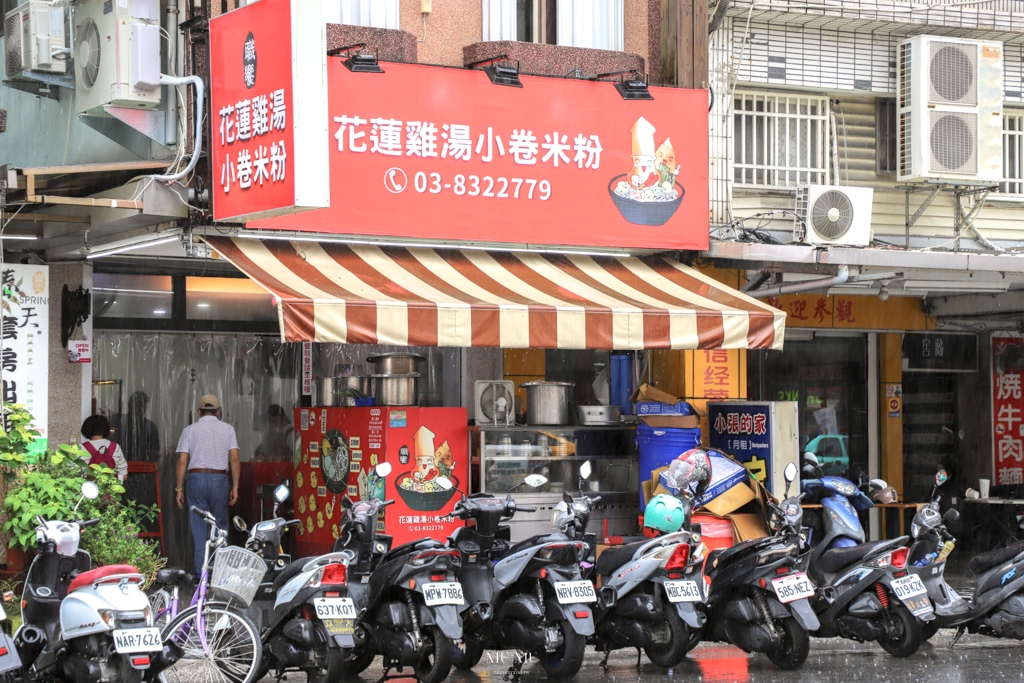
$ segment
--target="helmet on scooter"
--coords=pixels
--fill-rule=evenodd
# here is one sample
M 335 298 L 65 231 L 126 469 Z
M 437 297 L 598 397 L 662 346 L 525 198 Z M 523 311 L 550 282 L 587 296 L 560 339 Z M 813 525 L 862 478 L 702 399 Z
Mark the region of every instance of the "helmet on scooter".
M 685 452 L 670 463 L 668 473 L 669 478 L 681 492 L 690 492 L 690 485 L 697 484 L 695 494 L 699 498 L 704 492 L 711 478 L 711 466 L 708 454 L 715 451 L 708 451 L 702 448 L 694 448 Z
M 870 498 L 874 504 L 883 504 L 898 503 L 898 494 L 896 490 L 893 486 L 887 486 L 883 489 L 873 491 L 870 495 Z
M 682 501 L 672 496 L 660 494 L 652 499 L 646 506 L 644 516 L 644 526 L 653 529 L 666 533 L 671 533 L 681 530 L 685 521 L 685 508 Z

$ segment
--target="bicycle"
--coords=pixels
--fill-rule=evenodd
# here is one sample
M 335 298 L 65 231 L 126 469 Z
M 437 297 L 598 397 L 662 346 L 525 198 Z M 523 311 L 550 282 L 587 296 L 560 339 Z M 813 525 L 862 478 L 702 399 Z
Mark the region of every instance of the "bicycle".
M 218 528 L 212 514 L 192 506 L 190 510 L 199 514 L 210 529 L 209 537 L 205 545 L 202 571 L 197 588 L 188 607 L 179 612 L 179 592 L 181 586 L 193 583 L 193 576 L 181 569 L 165 569 L 158 572 L 157 583 L 172 588 L 170 592 L 162 588 L 149 596 L 155 624 L 163 627 L 162 636 L 164 643 L 182 649 L 182 656 L 158 676 L 161 683 L 254 683 L 259 672 L 262 658 L 262 642 L 257 628 L 250 619 L 230 604 L 235 600 L 249 606 L 266 568 L 261 558 L 243 549 L 227 546 L 227 531 Z M 211 592 L 221 598 L 215 601 L 208 599 Z M 258 568 L 247 554 L 258 559 Z

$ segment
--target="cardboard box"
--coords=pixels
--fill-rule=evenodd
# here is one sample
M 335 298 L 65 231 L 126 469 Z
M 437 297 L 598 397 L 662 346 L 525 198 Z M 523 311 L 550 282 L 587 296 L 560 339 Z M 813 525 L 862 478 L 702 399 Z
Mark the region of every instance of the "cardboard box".
M 662 414 L 656 415 L 645 414 L 640 416 L 640 420 L 649 427 L 654 428 L 671 428 L 692 429 L 700 427 L 700 417 L 697 415 L 666 415 Z

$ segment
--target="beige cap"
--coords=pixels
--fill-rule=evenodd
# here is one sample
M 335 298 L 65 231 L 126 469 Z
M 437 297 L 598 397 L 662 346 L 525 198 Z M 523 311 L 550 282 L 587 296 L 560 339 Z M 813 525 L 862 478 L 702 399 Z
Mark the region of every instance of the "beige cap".
M 199 410 L 218 410 L 221 406 L 217 397 L 211 394 L 208 394 L 201 397 L 199 403 Z

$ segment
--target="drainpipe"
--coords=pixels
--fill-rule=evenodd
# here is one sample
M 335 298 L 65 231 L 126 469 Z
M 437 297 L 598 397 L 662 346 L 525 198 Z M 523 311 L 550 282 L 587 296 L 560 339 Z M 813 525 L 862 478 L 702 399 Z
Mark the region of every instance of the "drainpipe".
M 838 273 L 833 277 L 807 281 L 803 281 L 771 287 L 754 291 L 746 292 L 751 297 L 758 299 L 781 295 L 829 288 L 845 284 L 850 278 L 849 267 L 844 265 L 839 267 Z

